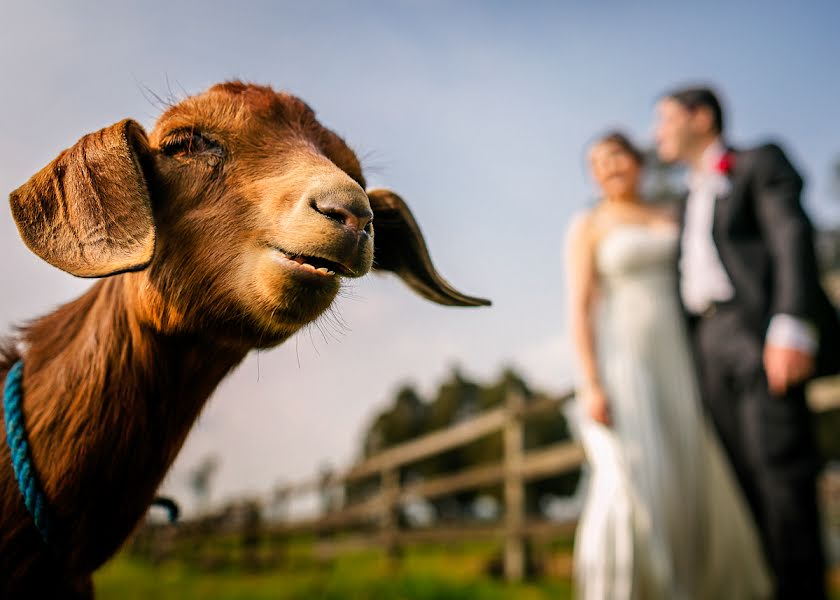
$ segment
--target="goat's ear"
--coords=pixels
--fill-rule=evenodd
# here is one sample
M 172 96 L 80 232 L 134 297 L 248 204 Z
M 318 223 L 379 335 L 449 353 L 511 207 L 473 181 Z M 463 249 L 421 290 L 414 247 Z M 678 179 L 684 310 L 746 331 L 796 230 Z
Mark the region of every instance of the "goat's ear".
M 155 244 L 155 230 L 149 193 L 143 169 L 151 161 L 147 137 L 141 126 L 132 120 L 124 120 L 111 126 L 83 137 L 11 194 L 11 209 L 22 239 L 33 252 L 51 264 L 71 274 L 82 277 L 98 277 L 144 268 L 151 261 Z
M 374 214 L 374 269 L 392 271 L 398 275 L 416 292 L 427 299 L 443 305 L 458 306 L 490 306 L 490 300 L 468 296 L 456 290 L 440 276 L 432 263 L 422 234 L 407 205 L 397 194 L 385 189 L 376 189 L 368 192 L 371 207 Z

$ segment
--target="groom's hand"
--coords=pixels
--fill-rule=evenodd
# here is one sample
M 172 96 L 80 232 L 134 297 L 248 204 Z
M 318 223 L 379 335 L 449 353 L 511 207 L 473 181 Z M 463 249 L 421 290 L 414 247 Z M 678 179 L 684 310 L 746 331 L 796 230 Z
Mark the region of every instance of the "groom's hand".
M 770 391 L 775 395 L 781 396 L 787 392 L 789 388 L 803 382 L 812 375 L 815 369 L 814 355 L 795 349 L 767 343 L 764 349 L 763 361 Z

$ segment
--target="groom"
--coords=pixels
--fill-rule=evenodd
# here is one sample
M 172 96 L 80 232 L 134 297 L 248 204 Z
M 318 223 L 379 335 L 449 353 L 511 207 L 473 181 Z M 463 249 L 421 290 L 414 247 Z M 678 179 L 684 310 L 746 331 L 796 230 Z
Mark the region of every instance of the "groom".
M 759 527 L 769 564 L 775 575 L 778 598 L 825 598 L 825 577 L 815 483 L 819 461 L 811 429 L 810 414 L 805 401 L 804 384 L 813 376 L 840 371 L 840 321 L 821 287 L 813 247 L 811 225 L 800 204 L 802 179 L 777 145 L 766 145 L 746 150 L 731 149 L 723 140 L 724 118 L 718 97 L 707 88 L 679 89 L 662 97 L 658 104 L 657 143 L 660 159 L 684 163 L 690 170 L 689 193 L 681 215 L 680 294 L 687 313 L 698 358 L 703 398 Z

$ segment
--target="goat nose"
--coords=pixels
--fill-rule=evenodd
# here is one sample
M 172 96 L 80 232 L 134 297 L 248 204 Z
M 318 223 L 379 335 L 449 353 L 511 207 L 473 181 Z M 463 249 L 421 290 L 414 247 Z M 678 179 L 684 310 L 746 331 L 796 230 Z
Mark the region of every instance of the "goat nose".
M 315 210 L 328 218 L 356 231 L 364 231 L 373 218 L 373 214 L 366 200 L 364 203 L 355 201 L 343 202 L 333 197 L 327 197 L 313 201 L 313 207 Z

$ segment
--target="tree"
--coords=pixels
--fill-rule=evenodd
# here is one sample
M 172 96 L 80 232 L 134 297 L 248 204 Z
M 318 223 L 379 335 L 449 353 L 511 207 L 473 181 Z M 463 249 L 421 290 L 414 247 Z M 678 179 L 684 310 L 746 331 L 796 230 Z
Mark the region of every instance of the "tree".
M 366 458 L 378 453 L 387 448 L 412 439 L 423 433 L 427 430 L 429 408 L 413 387 L 408 385 L 399 389 L 391 406 L 379 413 L 376 417 L 363 438 L 362 456 Z
M 398 391 L 391 403 L 374 418 L 363 437 L 362 456 L 369 457 L 393 446 L 434 431 L 447 428 L 504 404 L 511 389 L 524 395 L 526 404 L 546 396 L 531 389 L 520 375 L 510 368 L 504 370 L 494 382 L 483 384 L 470 380 L 457 368 L 453 368 L 449 377 L 442 383 L 433 397 L 428 401 L 422 399 L 413 387 L 405 386 Z M 503 458 L 503 441 L 501 432 L 496 432 L 470 443 L 402 468 L 401 480 L 432 478 L 484 464 L 498 463 Z M 558 411 L 529 420 L 525 425 L 524 446 L 529 449 L 570 439 L 569 427 L 562 412 Z M 439 515 L 461 518 L 480 494 L 501 499 L 501 486 L 495 485 L 485 489 L 465 491 L 433 501 Z M 536 508 L 540 496 L 548 493 L 566 495 L 573 492 L 577 483 L 577 472 L 536 482 L 528 487 L 529 507 Z M 346 488 L 349 503 L 362 499 L 377 489 L 375 480 L 354 482 Z

